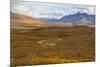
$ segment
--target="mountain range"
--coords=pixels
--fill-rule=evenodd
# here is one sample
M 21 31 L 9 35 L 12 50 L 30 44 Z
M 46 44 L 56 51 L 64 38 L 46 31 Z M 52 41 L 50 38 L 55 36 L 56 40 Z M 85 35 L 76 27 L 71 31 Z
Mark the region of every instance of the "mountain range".
M 11 17 L 10 16 L 11 20 L 11 27 L 18 27 L 16 28 L 23 27 L 35 27 L 33 28 L 40 27 L 46 27 L 51 26 L 49 27 L 54 26 L 60 26 L 58 27 L 62 26 L 60 27 L 65 26 L 69 26 L 82 25 L 94 27 L 95 25 L 95 15 L 89 15 L 85 13 L 79 13 L 79 12 L 75 14 L 68 15 L 61 17 L 63 18 L 58 19 L 52 18 L 53 19 L 45 18 L 35 18 L 28 16 L 24 15 L 11 12 L 10 11 Z
M 83 23 L 91 24 L 95 24 L 95 15 L 90 15 L 85 13 L 81 13 L 79 12 L 75 14 L 66 15 L 59 19 L 51 18 L 53 19 L 48 19 L 49 22 L 61 22 L 66 23 L 70 22 L 74 24 Z

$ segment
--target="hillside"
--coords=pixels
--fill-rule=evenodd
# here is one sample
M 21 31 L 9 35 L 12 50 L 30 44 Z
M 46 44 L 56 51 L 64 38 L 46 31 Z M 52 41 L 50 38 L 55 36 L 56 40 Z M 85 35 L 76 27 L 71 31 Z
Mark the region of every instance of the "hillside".
M 42 26 L 44 23 L 38 19 L 35 19 L 31 17 L 20 14 L 12 13 L 11 11 L 11 25 L 12 27 L 19 26 L 17 27 L 24 26 L 24 27 L 27 26 L 25 27 L 30 26 Z

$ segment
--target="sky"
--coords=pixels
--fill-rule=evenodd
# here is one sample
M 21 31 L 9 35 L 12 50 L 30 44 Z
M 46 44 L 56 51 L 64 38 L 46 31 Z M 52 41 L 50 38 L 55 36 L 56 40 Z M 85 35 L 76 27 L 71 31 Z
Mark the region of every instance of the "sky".
M 78 5 L 72 4 L 67 4 L 53 3 L 38 2 L 27 1 L 29 2 L 23 1 L 12 1 L 11 4 L 11 11 L 15 13 L 22 14 L 33 17 L 34 18 L 54 18 L 59 19 L 66 15 L 74 14 L 78 12 L 83 13 L 85 13 L 93 15 L 95 14 L 95 6 L 91 5 L 80 5 L 76 4 Z

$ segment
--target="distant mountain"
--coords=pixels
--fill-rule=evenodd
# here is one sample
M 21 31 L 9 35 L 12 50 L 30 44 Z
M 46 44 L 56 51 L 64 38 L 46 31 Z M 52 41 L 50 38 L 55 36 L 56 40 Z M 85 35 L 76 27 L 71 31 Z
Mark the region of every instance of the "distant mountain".
M 69 22 L 77 24 L 78 23 L 82 23 L 95 24 L 95 15 L 89 15 L 85 13 L 81 13 L 79 12 L 75 14 L 67 15 L 59 19 L 48 19 L 49 22 L 59 22 L 68 23 Z

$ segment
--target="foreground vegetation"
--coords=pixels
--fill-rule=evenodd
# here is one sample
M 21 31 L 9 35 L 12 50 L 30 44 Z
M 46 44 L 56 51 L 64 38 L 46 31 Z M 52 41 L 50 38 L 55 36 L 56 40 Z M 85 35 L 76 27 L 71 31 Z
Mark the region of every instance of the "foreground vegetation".
M 93 28 L 82 26 L 78 26 L 74 27 L 50 27 L 34 29 L 11 29 L 11 65 L 13 66 L 30 65 L 47 64 L 66 63 L 75 62 L 79 62 L 94 61 L 95 59 L 95 29 Z

